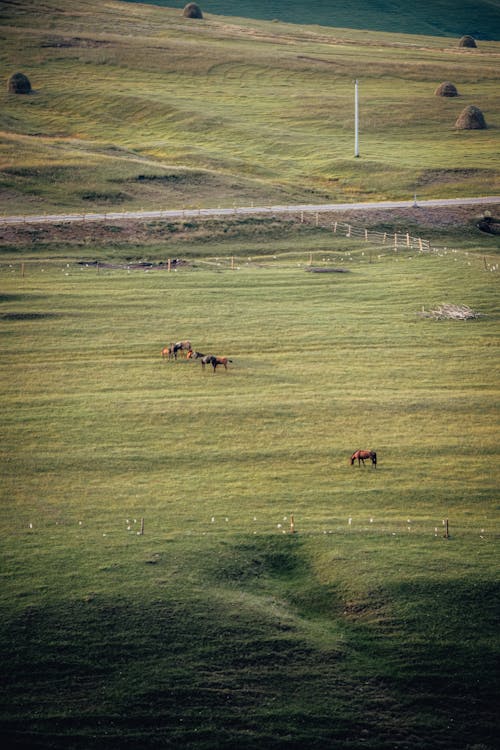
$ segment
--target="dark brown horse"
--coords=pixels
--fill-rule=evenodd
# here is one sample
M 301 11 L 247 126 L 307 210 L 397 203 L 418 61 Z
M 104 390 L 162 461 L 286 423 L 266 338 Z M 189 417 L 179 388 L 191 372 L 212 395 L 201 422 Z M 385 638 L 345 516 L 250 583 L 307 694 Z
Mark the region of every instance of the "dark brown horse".
M 377 455 L 375 451 L 369 450 L 356 450 L 352 455 L 350 459 L 351 465 L 353 465 L 357 458 L 358 466 L 365 464 L 365 460 L 370 460 L 375 469 L 377 465 Z
M 213 367 L 214 374 L 218 365 L 223 365 L 227 371 L 227 364 L 233 360 L 223 357 L 211 355 L 207 355 L 202 357 L 201 362 L 203 370 L 206 364 L 211 364 Z
M 181 352 L 184 351 L 188 352 L 192 350 L 191 342 L 188 340 L 183 340 L 185 341 L 180 341 L 175 343 L 173 346 L 173 350 L 174 358 L 177 358 L 177 352 Z

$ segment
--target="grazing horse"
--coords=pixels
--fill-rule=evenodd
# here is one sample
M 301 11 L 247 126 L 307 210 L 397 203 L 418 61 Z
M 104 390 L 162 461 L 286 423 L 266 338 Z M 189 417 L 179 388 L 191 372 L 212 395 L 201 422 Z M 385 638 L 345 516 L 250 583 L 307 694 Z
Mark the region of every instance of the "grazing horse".
M 170 344 L 169 346 L 165 347 L 161 350 L 161 354 L 162 358 L 164 358 L 168 357 L 168 359 L 170 359 L 174 356 L 175 356 L 174 348 L 174 344 Z
M 216 356 L 212 355 L 208 355 L 201 358 L 201 362 L 203 370 L 206 364 L 211 364 L 213 367 L 214 374 L 218 365 L 223 365 L 227 371 L 227 366 L 228 362 L 232 362 L 232 360 L 225 357 Z
M 187 352 L 192 350 L 191 342 L 187 340 L 183 340 L 185 341 L 180 341 L 173 344 L 173 351 L 174 357 L 176 360 L 177 356 L 177 352 L 180 351 L 185 351 Z
M 187 359 L 195 359 L 202 358 L 206 356 L 202 353 L 197 351 L 193 351 L 191 348 L 187 353 Z
M 376 468 L 377 462 L 377 455 L 375 451 L 369 450 L 357 450 L 351 455 L 350 461 L 352 466 L 357 458 L 359 467 L 362 462 L 364 466 L 364 461 L 370 459 L 374 468 Z

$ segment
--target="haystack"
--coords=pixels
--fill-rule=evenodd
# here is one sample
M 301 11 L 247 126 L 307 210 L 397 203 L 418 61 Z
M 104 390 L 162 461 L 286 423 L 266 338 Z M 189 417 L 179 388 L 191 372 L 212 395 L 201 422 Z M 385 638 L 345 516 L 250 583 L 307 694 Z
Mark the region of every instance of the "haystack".
M 201 10 L 199 6 L 195 3 L 188 3 L 184 8 L 183 12 L 183 16 L 187 18 L 202 19 L 203 15 Z
M 31 92 L 31 84 L 28 78 L 25 74 L 21 73 L 14 73 L 9 79 L 8 84 L 8 88 L 9 92 L 19 94 L 27 94 Z
M 456 86 L 452 83 L 447 81 L 440 84 L 434 92 L 436 96 L 449 97 L 453 97 L 458 96 L 458 92 Z
M 469 105 L 462 111 L 455 124 L 455 128 L 460 129 L 486 129 L 487 127 L 485 119 L 483 114 L 479 108 L 473 105 Z
M 459 47 L 476 48 L 477 46 L 475 39 L 472 36 L 468 35 L 464 35 L 459 41 Z

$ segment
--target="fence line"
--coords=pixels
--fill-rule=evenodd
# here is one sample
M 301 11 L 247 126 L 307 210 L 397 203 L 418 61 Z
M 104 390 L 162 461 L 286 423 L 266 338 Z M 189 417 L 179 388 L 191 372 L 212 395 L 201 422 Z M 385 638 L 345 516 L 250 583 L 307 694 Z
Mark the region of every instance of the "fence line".
M 426 251 L 430 251 L 432 248 L 430 241 L 418 237 L 414 237 L 407 233 L 395 232 L 393 233 L 376 231 L 346 223 L 342 223 L 335 221 L 332 226 L 334 234 L 342 234 L 348 238 L 360 238 L 367 242 L 377 244 L 396 249 L 403 248 L 411 250 L 417 249 L 421 252 Z

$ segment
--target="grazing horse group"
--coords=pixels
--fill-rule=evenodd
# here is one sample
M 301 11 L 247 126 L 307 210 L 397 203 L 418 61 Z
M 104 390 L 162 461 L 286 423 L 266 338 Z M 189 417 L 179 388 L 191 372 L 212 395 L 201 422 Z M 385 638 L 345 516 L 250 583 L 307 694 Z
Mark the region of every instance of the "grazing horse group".
M 225 356 L 206 355 L 201 352 L 193 350 L 190 340 L 182 340 L 165 347 L 161 350 L 161 358 L 176 359 L 178 353 L 186 352 L 186 359 L 201 360 L 202 370 L 204 370 L 206 365 L 211 365 L 215 373 L 218 366 L 223 366 L 226 372 L 228 363 L 232 363 L 232 360 Z M 358 449 L 350 456 L 350 464 L 354 465 L 357 459 L 358 466 L 365 465 L 365 461 L 370 461 L 374 469 L 377 467 L 377 453 L 372 450 L 364 450 Z
M 354 465 L 355 461 L 358 460 L 358 466 L 362 464 L 365 465 L 365 460 L 370 460 L 375 469 L 377 465 L 377 455 L 375 451 L 369 450 L 356 450 L 352 455 L 350 459 L 351 465 Z
M 232 360 L 224 356 L 206 355 L 198 351 L 193 350 L 190 340 L 186 340 L 171 344 L 168 346 L 164 347 L 161 351 L 162 358 L 177 359 L 178 352 L 186 351 L 186 359 L 201 359 L 202 369 L 205 369 L 205 365 L 209 364 L 212 365 L 214 374 L 219 365 L 223 366 L 226 371 L 228 369 L 227 364 L 232 362 Z

